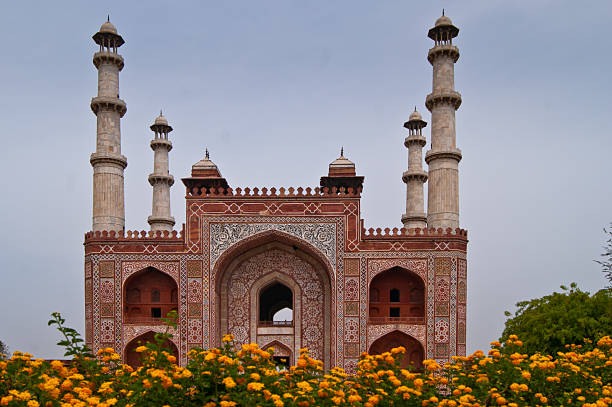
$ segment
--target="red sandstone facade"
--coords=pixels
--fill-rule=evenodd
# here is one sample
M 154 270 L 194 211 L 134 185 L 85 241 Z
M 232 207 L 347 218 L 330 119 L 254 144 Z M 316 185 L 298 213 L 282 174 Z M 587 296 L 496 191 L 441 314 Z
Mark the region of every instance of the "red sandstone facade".
M 362 352 L 381 352 L 402 344 L 408 349 L 407 360 L 418 366 L 425 357 L 445 362 L 453 355 L 465 355 L 466 344 L 467 231 L 458 228 L 364 229 L 360 211 L 363 178 L 356 174 L 354 164 L 342 157 L 333 162 L 317 188 L 232 188 L 213 163 L 207 157 L 193 166 L 191 176 L 183 179 L 186 190 L 186 221 L 181 231 L 124 232 L 120 230 L 96 230 L 85 234 L 85 294 L 86 340 L 93 350 L 109 346 L 118 350 L 127 362 L 136 363 L 133 350 L 137 342 L 166 329 L 160 319 L 171 310 L 178 311 L 178 326 L 170 344 L 184 365 L 189 348 L 219 346 L 223 334 L 232 333 L 238 343 L 255 342 L 262 346 L 274 345 L 277 355 L 287 357 L 293 364 L 300 348 L 306 347 L 328 367 L 338 366 L 353 370 Z M 291 308 L 292 317 L 285 322 L 271 317 L 282 308 Z

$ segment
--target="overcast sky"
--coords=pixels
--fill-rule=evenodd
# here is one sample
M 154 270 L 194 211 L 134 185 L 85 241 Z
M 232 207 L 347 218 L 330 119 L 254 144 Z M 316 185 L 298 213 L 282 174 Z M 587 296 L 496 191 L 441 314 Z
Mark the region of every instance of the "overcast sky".
M 505 310 L 513 310 L 517 301 L 543 296 L 573 281 L 592 293 L 606 284 L 596 260 L 606 237 L 601 229 L 612 221 L 612 121 L 610 29 L 612 3 L 607 1 L 355 1 L 343 1 L 127 2 L 123 1 L 13 2 L 4 4 L 0 34 L 3 40 L 0 68 L 0 114 L 3 142 L 0 212 L 4 231 L 0 236 L 0 338 L 12 348 L 49 358 L 62 356 L 56 333 L 45 325 L 51 312 L 60 311 L 72 326 L 84 332 L 83 271 L 83 234 L 91 228 L 92 172 L 88 157 L 95 150 L 96 120 L 88 104 L 97 91 L 97 73 L 90 59 L 97 48 L 91 37 L 109 15 L 127 43 L 119 49 L 126 63 L 120 77 L 120 92 L 129 109 L 122 122 L 122 146 L 129 163 L 125 173 L 126 229 L 146 229 L 151 209 L 151 188 L 146 179 L 152 168 L 149 127 L 161 107 L 173 128 L 170 170 L 178 182 L 209 147 L 212 158 L 232 186 L 316 186 L 342 145 L 365 182 L 361 208 L 366 227 L 396 227 L 405 209 L 405 187 L 400 178 L 407 164 L 403 124 L 416 104 L 426 121 L 431 121 L 423 102 L 431 89 L 431 67 L 425 57 L 432 43 L 426 35 L 443 8 L 461 30 L 456 41 L 462 54 L 456 66 L 456 86 L 464 101 L 457 114 L 457 146 L 464 151 L 460 171 L 461 226 L 469 230 L 468 269 L 468 351 L 483 348 L 502 334 Z M 185 218 L 184 189 L 179 181 L 172 189 L 172 211 L 179 229 Z

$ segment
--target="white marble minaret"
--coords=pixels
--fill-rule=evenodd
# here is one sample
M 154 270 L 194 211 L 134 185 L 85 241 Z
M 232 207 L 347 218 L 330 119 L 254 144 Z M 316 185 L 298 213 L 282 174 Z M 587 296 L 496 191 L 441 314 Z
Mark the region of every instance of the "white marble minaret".
M 422 129 L 428 124 L 422 118 L 415 108 L 414 112 L 410 116 L 408 122 L 404 123 L 404 127 L 409 130 L 409 135 L 405 139 L 404 144 L 408 149 L 408 170 L 403 173 L 402 179 L 406 184 L 407 191 L 406 198 L 406 213 L 402 215 L 402 222 L 405 228 L 426 228 L 427 224 L 427 219 L 424 209 L 424 199 L 423 184 L 428 180 L 427 172 L 423 170 L 422 163 L 422 149 L 426 144 L 426 140 L 422 133 Z
M 154 152 L 154 168 L 153 173 L 149 175 L 148 179 L 153 188 L 152 211 L 152 215 L 147 218 L 152 231 L 172 231 L 175 221 L 171 215 L 170 204 L 170 188 L 174 182 L 173 176 L 169 174 L 169 152 L 172 148 L 172 144 L 168 139 L 168 135 L 173 129 L 168 125 L 168 121 L 161 113 L 150 128 L 155 134 L 150 146 Z
M 438 228 L 459 228 L 459 200 L 458 165 L 462 157 L 460 150 L 456 148 L 455 113 L 461 103 L 461 96 L 454 88 L 454 65 L 459 57 L 459 49 L 452 44 L 452 39 L 458 35 L 459 29 L 453 25 L 450 19 L 443 14 L 436 20 L 434 28 L 429 29 L 428 35 L 435 43 L 428 53 L 428 61 L 433 65 L 433 92 L 427 96 L 425 104 L 427 108 L 431 113 L 431 149 L 426 153 L 425 160 L 429 166 L 427 223 L 429 227 Z
M 117 34 L 117 30 L 108 20 L 100 27 L 100 31 L 93 36 L 94 41 L 100 46 L 99 51 L 94 54 L 93 62 L 98 71 L 98 95 L 91 100 L 91 109 L 97 117 L 97 130 L 96 151 L 91 155 L 90 162 L 93 168 L 93 210 L 92 225 L 93 231 L 113 230 L 122 233 L 125 226 L 124 195 L 124 170 L 127 165 L 127 159 L 121 153 L 121 143 L 120 120 L 126 112 L 126 103 L 119 98 L 119 73 L 124 65 L 124 60 L 117 52 L 118 47 L 124 44 L 123 38 Z

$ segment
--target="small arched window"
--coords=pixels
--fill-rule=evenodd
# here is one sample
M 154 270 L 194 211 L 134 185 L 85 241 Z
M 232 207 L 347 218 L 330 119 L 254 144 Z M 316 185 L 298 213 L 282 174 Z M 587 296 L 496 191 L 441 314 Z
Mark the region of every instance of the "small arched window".
M 394 288 L 390 290 L 390 302 L 400 302 L 400 290 L 396 288 Z
M 374 302 L 378 302 L 379 300 L 379 290 L 376 288 L 372 288 L 371 290 L 370 297 L 370 301 Z
M 292 325 L 293 317 L 293 293 L 288 287 L 283 284 L 277 282 L 268 286 L 259 293 L 259 318 L 260 324 L 277 326 L 288 325 Z
M 171 303 L 176 303 L 178 302 L 177 295 L 177 290 L 175 289 L 174 288 L 171 292 Z
M 159 289 L 154 288 L 151 292 L 151 302 L 156 303 L 160 302 L 160 293 Z

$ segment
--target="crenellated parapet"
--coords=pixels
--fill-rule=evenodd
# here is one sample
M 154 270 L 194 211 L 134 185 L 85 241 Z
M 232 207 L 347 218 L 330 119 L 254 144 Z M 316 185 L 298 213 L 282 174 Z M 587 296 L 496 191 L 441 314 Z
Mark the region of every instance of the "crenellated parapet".
M 453 228 L 396 228 L 398 227 L 390 228 L 370 228 L 368 229 L 362 228 L 362 237 L 365 239 L 384 239 L 402 237 L 441 237 L 445 238 L 449 237 L 458 238 L 467 238 L 467 230 L 459 228 L 451 229 Z
M 300 187 L 295 188 L 291 187 L 286 188 L 282 187 L 278 188 L 274 187 L 269 188 L 265 187 L 260 188 L 256 187 L 252 188 L 247 187 L 243 188 L 238 187 L 236 188 L 208 188 L 195 186 L 187 190 L 187 198 L 208 197 L 214 196 L 225 197 L 269 197 L 273 198 L 282 197 L 332 197 L 336 198 L 340 196 L 347 197 L 361 197 L 361 188 L 356 190 L 350 187 L 346 188 L 342 187 L 325 187 L 321 188 L 317 187 L 313 188 L 309 187 L 304 188 Z
M 169 231 L 168 230 L 148 231 L 128 230 L 123 233 L 110 230 L 112 231 L 92 231 L 85 233 L 85 243 L 97 241 L 115 241 L 119 242 L 128 241 L 156 241 L 160 240 L 177 241 L 183 241 L 183 231 L 179 232 L 175 230 Z

